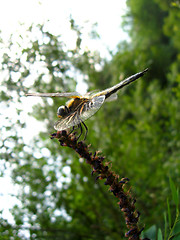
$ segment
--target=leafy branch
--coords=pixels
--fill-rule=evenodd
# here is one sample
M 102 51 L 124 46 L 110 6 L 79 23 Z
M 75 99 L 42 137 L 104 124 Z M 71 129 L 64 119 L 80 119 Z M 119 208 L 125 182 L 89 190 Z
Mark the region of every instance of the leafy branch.
M 164 231 L 160 228 L 157 229 L 155 225 L 152 226 L 144 232 L 143 233 L 143 234 L 141 235 L 146 236 L 151 238 L 151 240 L 171 240 L 171 239 L 175 240 L 179 240 L 180 238 L 180 220 L 179 201 L 179 188 L 176 187 L 175 184 L 171 178 L 169 178 L 170 187 L 171 191 L 170 199 L 167 199 L 167 209 L 165 213 L 164 211 L 164 223 L 165 221 Z M 174 206 L 175 205 L 176 211 L 177 212 L 172 215 L 173 209 L 171 209 L 170 204 L 170 200 Z
M 167 199 L 167 215 L 166 213 L 164 214 L 165 224 L 164 239 L 168 239 L 169 240 L 173 238 L 176 239 L 178 239 L 180 234 L 180 221 L 179 204 L 179 188 L 176 188 L 175 184 L 174 183 L 170 177 L 169 181 L 171 190 L 172 198 L 173 201 L 176 207 L 176 212 L 174 222 L 172 225 L 172 219 L 170 206 L 169 199 Z M 158 240 L 163 238 L 160 237 Z M 161 232 L 160 228 L 159 231 L 160 232 Z M 166 233 L 169 232 L 169 234 Z M 161 234 L 160 234 L 161 236 L 163 235 Z

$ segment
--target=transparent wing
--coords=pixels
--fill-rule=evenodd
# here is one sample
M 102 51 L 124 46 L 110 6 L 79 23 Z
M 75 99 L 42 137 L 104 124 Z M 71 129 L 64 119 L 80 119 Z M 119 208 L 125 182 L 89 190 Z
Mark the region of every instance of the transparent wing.
M 63 93 L 30 93 L 26 94 L 26 96 L 30 96 L 45 97 L 63 97 L 72 98 L 76 98 L 82 96 L 77 92 L 65 92 Z
M 137 73 L 127 78 L 114 86 L 102 91 L 95 94 L 93 95 L 96 96 L 105 95 L 106 100 L 107 102 L 107 100 L 111 95 L 116 93 L 119 90 L 125 86 L 136 80 L 144 75 L 148 70 L 149 69 L 145 69 L 144 71 Z M 111 101 L 115 99 L 116 95 L 115 95 L 109 100 Z
M 106 99 L 106 100 L 104 101 L 109 102 L 117 100 L 118 96 L 117 97 L 117 93 L 114 93 L 107 98 Z
M 97 112 L 102 105 L 105 99 L 105 98 L 104 94 L 103 96 L 97 96 L 91 99 L 88 99 L 80 104 L 78 106 L 75 110 L 75 111 L 71 113 L 67 116 L 64 118 L 62 118 L 56 122 L 54 126 L 55 130 L 60 131 L 64 130 L 71 127 L 75 126 L 82 122 L 83 122 L 89 118 Z

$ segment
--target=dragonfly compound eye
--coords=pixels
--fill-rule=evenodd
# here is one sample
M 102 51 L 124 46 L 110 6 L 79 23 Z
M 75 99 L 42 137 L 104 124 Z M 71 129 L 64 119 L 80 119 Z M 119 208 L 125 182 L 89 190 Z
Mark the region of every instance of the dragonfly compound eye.
M 67 111 L 65 106 L 60 106 L 57 111 L 57 116 L 61 118 L 62 117 L 66 116 L 67 115 Z

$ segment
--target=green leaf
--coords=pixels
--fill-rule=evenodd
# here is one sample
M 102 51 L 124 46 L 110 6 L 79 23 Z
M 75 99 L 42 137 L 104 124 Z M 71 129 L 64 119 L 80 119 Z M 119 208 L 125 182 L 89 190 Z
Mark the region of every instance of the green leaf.
M 169 201 L 167 198 L 167 203 L 168 217 L 169 227 L 171 227 L 171 221 L 172 223 L 171 218 L 171 213 Z
M 143 232 L 143 238 L 147 237 L 148 238 L 152 240 L 156 240 L 156 232 L 157 230 L 155 225 L 151 226 L 150 228 Z
M 177 207 L 179 203 L 178 190 L 176 190 L 176 187 L 174 183 L 171 178 L 169 178 L 171 191 L 172 192 L 172 196 L 173 200 L 176 205 Z
M 160 240 L 163 240 L 163 237 L 161 229 L 159 227 L 158 232 L 158 238 L 156 239 Z
M 164 216 L 165 225 L 164 228 L 164 239 L 166 239 L 167 233 L 168 224 L 167 219 L 167 215 L 165 211 Z
M 176 206 L 178 211 L 179 207 L 179 189 L 178 187 L 176 193 L 177 191 L 177 203 Z
M 179 219 L 177 221 L 175 226 L 173 230 L 173 235 L 180 235 L 180 216 Z M 174 239 L 174 238 L 173 237 L 173 239 Z
M 175 236 L 171 239 L 174 240 L 179 240 L 180 238 L 180 234 L 179 234 Z

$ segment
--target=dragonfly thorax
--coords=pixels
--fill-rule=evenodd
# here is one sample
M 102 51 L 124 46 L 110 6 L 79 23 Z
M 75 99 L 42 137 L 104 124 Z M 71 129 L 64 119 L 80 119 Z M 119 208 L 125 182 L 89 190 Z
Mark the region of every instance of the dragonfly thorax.
M 60 118 L 66 116 L 69 112 L 67 107 L 65 106 L 60 106 L 57 111 L 57 116 Z

